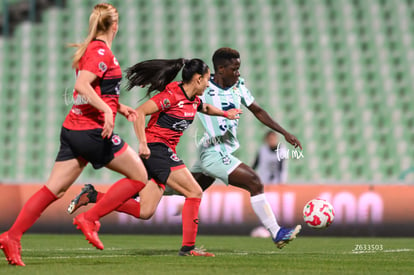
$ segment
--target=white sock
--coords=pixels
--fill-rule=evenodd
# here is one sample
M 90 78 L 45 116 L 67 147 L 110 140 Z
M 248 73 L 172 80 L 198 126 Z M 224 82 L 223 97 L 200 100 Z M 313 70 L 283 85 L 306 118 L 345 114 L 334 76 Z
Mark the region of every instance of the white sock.
M 260 195 L 253 196 L 250 198 L 252 207 L 257 216 L 260 220 L 265 228 L 270 232 L 273 238 L 275 237 L 280 227 L 277 222 L 274 214 L 265 196 L 265 194 L 258 194 Z

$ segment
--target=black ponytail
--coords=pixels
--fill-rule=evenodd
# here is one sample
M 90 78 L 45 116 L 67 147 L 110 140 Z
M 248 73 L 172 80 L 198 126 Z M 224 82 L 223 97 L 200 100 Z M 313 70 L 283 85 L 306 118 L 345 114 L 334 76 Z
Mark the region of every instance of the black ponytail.
M 145 87 L 145 86 L 149 85 L 146 95 L 149 96 L 154 91 L 163 91 L 168 84 L 174 80 L 180 70 L 184 67 L 182 74 L 183 83 L 189 83 L 196 73 L 203 75 L 208 72 L 208 67 L 201 59 L 192 59 L 190 60 L 182 58 L 178 59 L 156 59 L 144 61 L 136 64 L 126 70 L 126 77 L 128 80 L 127 89 L 130 90 L 135 86 Z

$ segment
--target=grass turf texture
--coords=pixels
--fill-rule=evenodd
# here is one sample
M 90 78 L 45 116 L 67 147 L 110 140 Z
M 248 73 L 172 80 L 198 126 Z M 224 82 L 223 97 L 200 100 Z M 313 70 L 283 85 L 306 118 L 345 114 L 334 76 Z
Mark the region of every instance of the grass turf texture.
M 216 254 L 216 258 L 192 257 L 181 257 L 177 256 L 181 240 L 181 236 L 113 235 L 101 234 L 101 239 L 105 246 L 105 250 L 99 251 L 92 247 L 83 239 L 83 235 L 27 234 L 22 239 L 23 250 L 22 255 L 26 267 L 9 266 L 2 254 L 0 264 L 0 274 L 60 274 L 86 274 L 90 275 L 99 274 L 227 274 L 343 274 L 414 274 L 414 238 L 332 238 L 300 237 L 280 251 L 269 239 L 259 239 L 247 237 L 231 236 L 198 236 L 197 245 L 203 245 L 210 251 Z M 367 251 L 362 245 L 382 245 L 383 251 Z M 360 245 L 358 251 L 353 251 Z

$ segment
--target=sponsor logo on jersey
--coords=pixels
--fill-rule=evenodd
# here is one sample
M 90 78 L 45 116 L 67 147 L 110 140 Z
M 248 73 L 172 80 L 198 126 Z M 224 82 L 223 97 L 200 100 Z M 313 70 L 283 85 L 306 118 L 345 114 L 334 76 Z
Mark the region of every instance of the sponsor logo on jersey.
M 184 106 L 184 101 L 180 101 L 177 105 L 179 108 L 183 108 Z
M 207 92 L 209 96 L 213 96 L 217 95 L 217 91 L 215 89 L 211 89 Z
M 105 72 L 107 70 L 107 66 L 104 62 L 100 62 L 98 66 L 99 66 L 99 69 L 103 72 Z
M 231 102 L 221 102 L 222 110 L 227 111 L 231 109 L 236 108 L 235 104 Z
M 190 122 L 186 120 L 182 120 L 178 122 L 177 122 L 172 125 L 172 129 L 176 131 L 183 131 L 187 129 L 189 127 L 190 123 Z
M 117 135 L 113 135 L 111 141 L 112 139 L 112 143 L 115 145 L 117 145 L 121 144 L 121 138 Z
M 225 119 L 224 119 L 220 121 L 219 129 L 224 132 L 228 129 L 228 127 Z
M 228 165 L 231 164 L 231 159 L 227 156 L 229 155 L 225 155 L 223 156 L 222 157 L 222 161 L 224 165 Z
M 195 113 L 191 112 L 184 112 L 184 116 L 189 117 L 194 117 L 195 115 Z
M 162 103 L 162 107 L 163 111 L 165 109 L 167 109 L 171 107 L 171 104 L 168 98 L 165 98 Z
M 105 53 L 105 49 L 100 49 L 96 52 L 98 52 L 98 54 L 103 56 Z

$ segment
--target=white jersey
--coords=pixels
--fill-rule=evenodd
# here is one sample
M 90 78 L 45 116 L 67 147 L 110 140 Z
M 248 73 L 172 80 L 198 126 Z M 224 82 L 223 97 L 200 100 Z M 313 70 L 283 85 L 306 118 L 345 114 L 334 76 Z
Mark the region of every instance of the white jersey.
M 199 144 L 199 148 L 201 151 L 212 150 L 225 153 L 226 154 L 230 154 L 239 148 L 239 143 L 237 139 L 237 128 L 239 120 L 240 119 L 232 120 L 219 116 L 210 116 L 198 112 L 197 114 L 201 121 L 204 128 L 204 134 Z M 210 86 L 205 90 L 204 95 L 200 97 L 203 103 L 210 104 L 225 111 L 235 108 L 240 108 L 242 104 L 247 107 L 251 105 L 254 101 L 254 98 L 244 84 L 244 80 L 239 78 L 238 82 L 231 87 L 226 89 L 224 89 L 214 82 L 212 76 L 209 82 Z
M 260 178 L 263 184 L 267 185 L 268 184 L 286 183 L 287 177 L 287 163 L 286 159 L 280 158 L 280 156 L 287 156 L 287 147 L 283 144 L 279 144 L 278 151 L 270 149 L 268 145 L 262 145 L 259 150 L 254 167 L 255 167 Z

